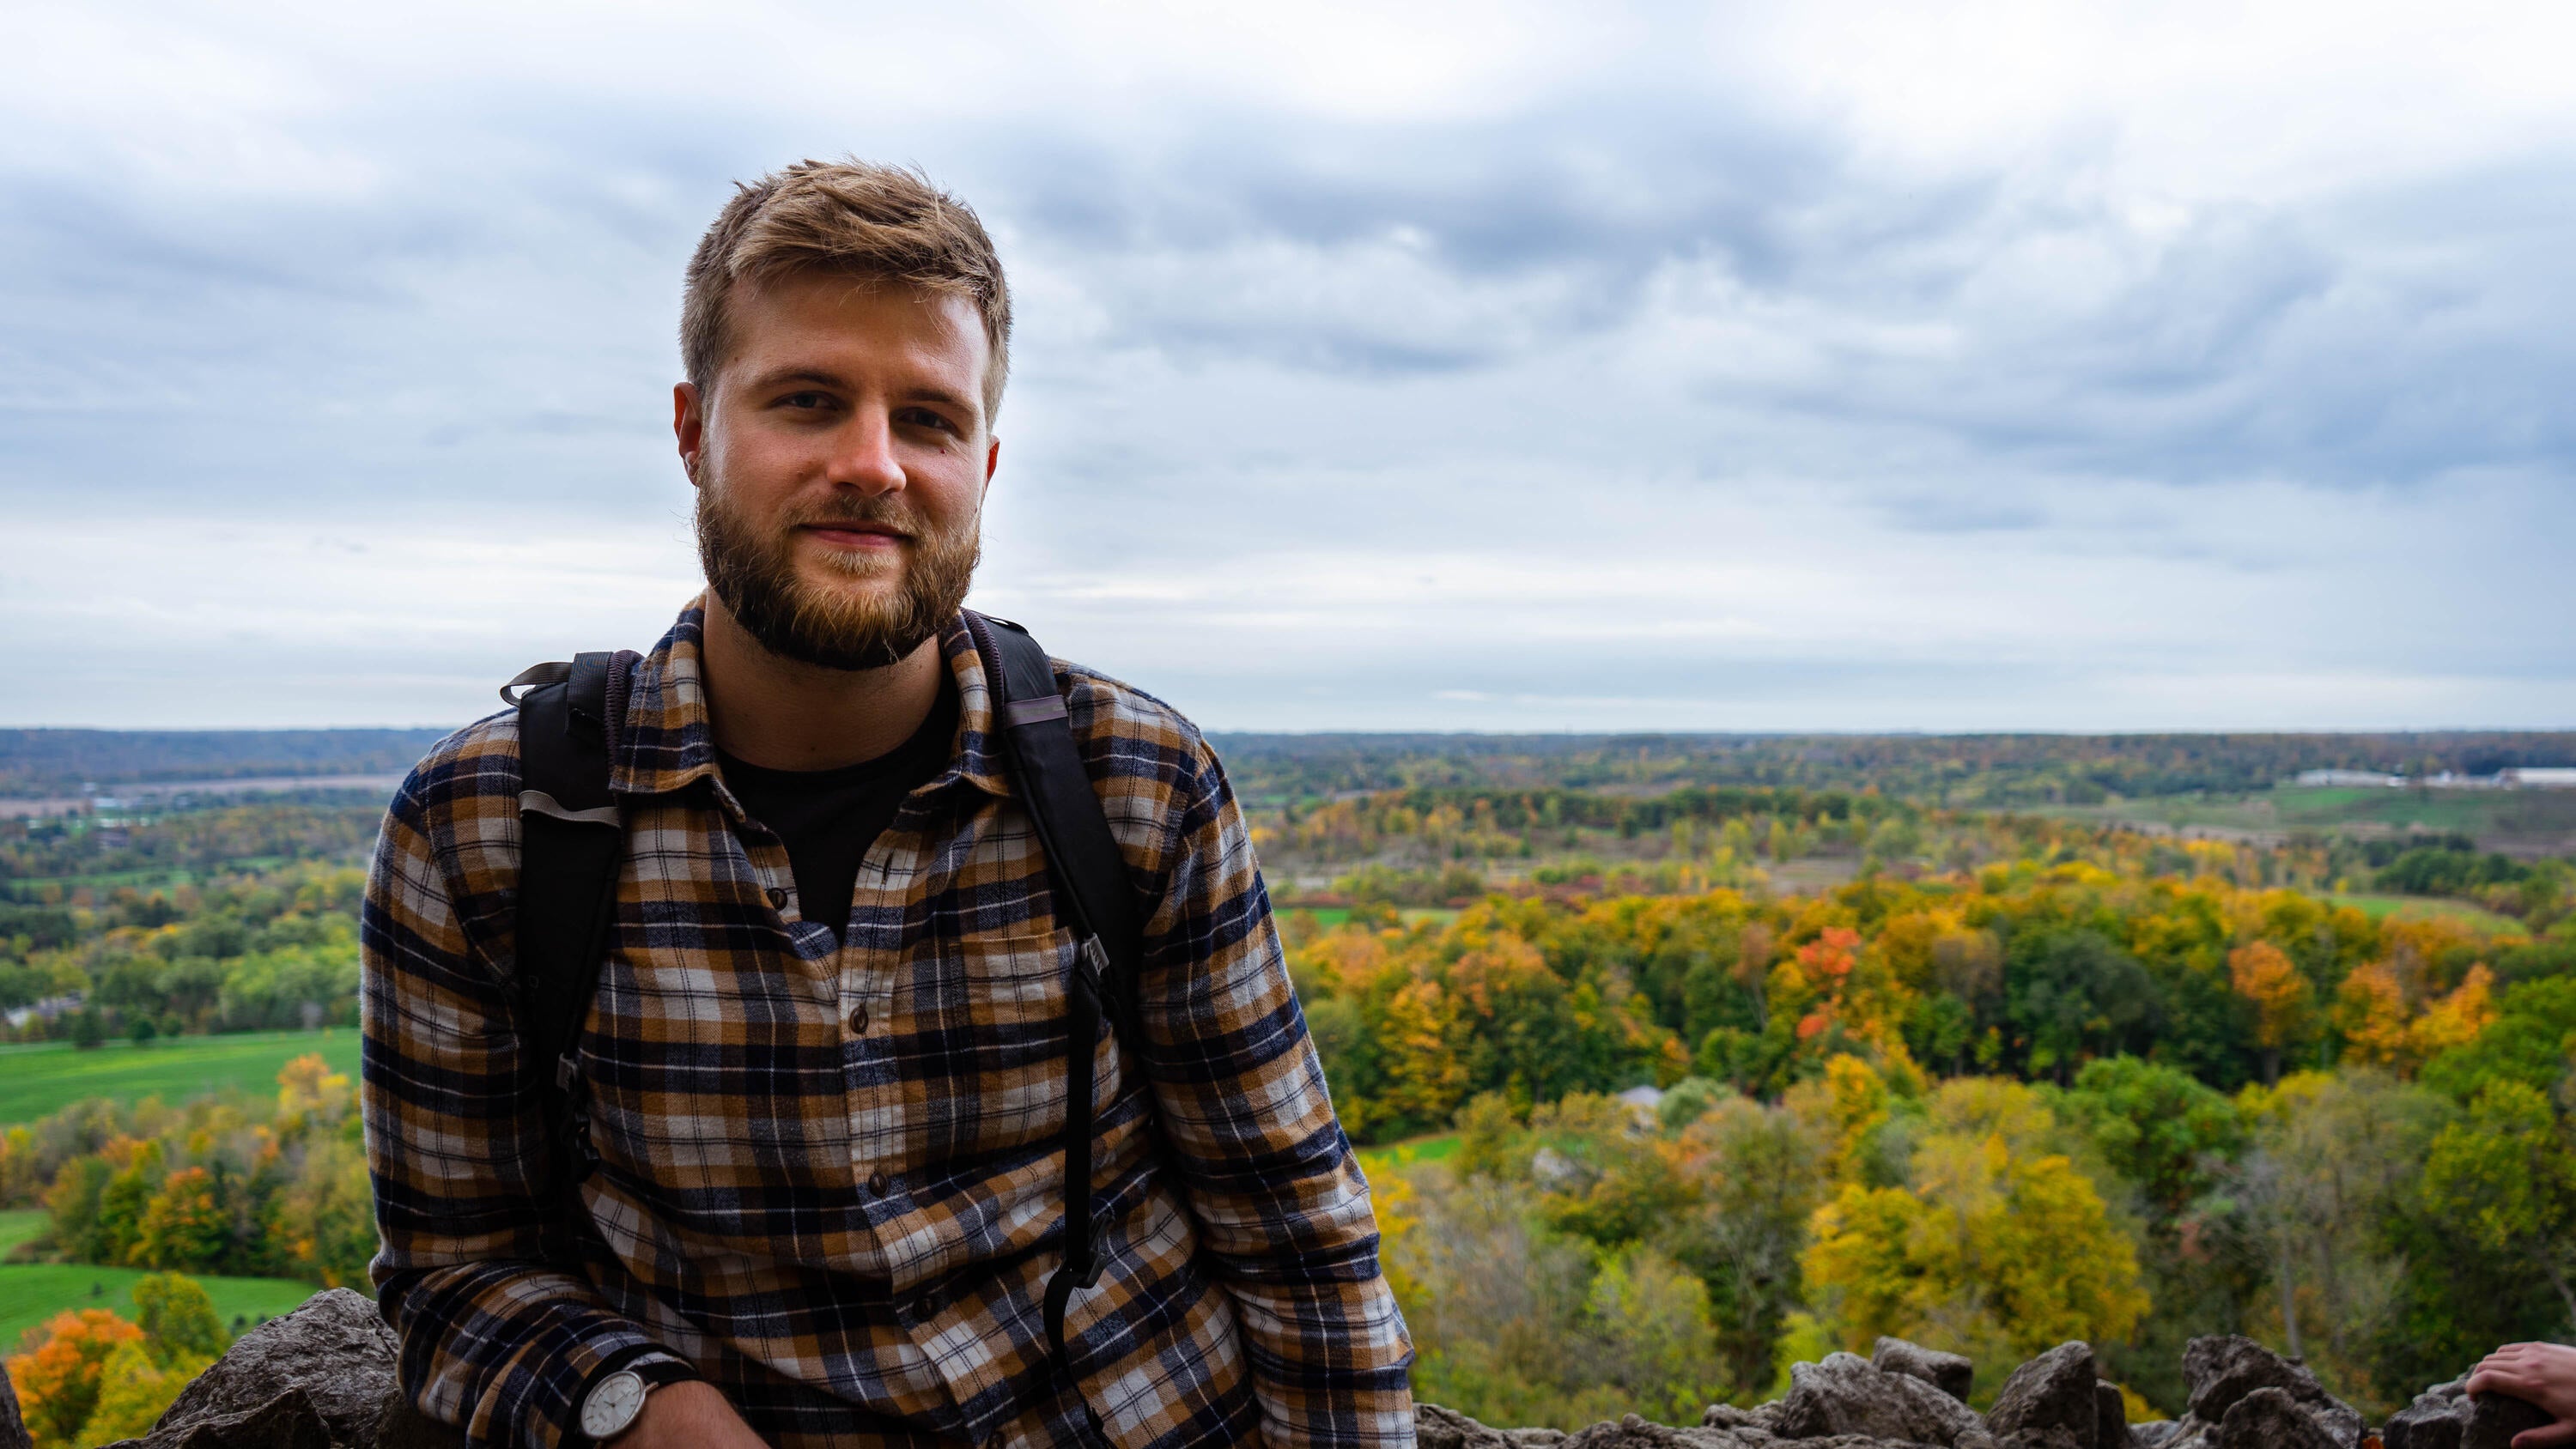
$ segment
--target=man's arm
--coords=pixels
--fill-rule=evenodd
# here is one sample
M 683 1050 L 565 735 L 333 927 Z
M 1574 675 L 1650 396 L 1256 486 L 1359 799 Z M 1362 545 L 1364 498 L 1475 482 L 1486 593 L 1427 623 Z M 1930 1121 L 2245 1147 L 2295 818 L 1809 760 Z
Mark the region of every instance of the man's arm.
M 1365 1182 L 1333 1109 L 1288 976 L 1247 831 L 1220 767 L 1204 742 L 1192 736 L 1194 759 L 1174 824 L 1167 891 L 1147 927 L 1139 997 L 1148 1069 L 1174 1167 L 1210 1262 L 1236 1306 L 1268 1440 L 1274 1444 L 1392 1445 L 1413 1443 L 1409 1335 L 1378 1263 L 1378 1233 Z
M 446 744 L 416 771 L 390 806 L 373 862 L 363 912 L 362 1105 L 380 1248 L 370 1270 L 386 1315 L 402 1340 L 401 1380 L 428 1415 L 464 1427 L 475 1444 L 552 1446 L 564 1439 L 585 1385 L 620 1366 L 684 1365 L 631 1320 L 611 1310 L 586 1281 L 543 1265 L 539 1234 L 545 1211 L 543 1117 L 519 1093 L 521 1057 L 501 979 L 460 913 L 461 883 L 436 841 L 515 839 L 515 769 L 505 790 L 479 788 L 507 766 L 487 737 L 478 743 Z

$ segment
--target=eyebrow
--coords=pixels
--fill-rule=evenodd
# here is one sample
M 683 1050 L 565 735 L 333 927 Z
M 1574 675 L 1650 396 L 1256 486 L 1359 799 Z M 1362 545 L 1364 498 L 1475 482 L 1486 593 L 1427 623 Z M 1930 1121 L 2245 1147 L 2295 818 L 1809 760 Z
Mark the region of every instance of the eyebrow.
M 756 391 L 765 391 L 792 383 L 808 383 L 843 391 L 853 390 L 846 378 L 828 370 L 809 367 L 793 367 L 761 375 L 752 380 L 751 387 Z M 981 418 L 979 403 L 949 389 L 935 386 L 917 386 L 906 391 L 903 395 L 905 401 L 935 403 L 962 411 L 970 418 Z
M 906 401 L 935 403 L 959 410 L 971 418 L 980 417 L 980 406 L 955 392 L 939 387 L 915 387 L 904 394 Z

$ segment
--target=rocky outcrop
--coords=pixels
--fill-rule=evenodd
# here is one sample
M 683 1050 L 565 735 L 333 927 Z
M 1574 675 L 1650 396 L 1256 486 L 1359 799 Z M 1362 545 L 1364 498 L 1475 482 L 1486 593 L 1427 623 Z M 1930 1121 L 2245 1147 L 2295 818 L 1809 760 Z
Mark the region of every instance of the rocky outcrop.
M 25 1424 L 13 1385 L 4 1367 L 0 1365 L 0 1449 L 32 1449 L 32 1438 Z
M 1871 1364 L 1884 1372 L 1903 1374 L 1930 1384 L 1963 1403 L 1968 1399 L 1973 1385 L 1974 1367 L 1972 1361 L 1961 1355 L 1928 1349 L 1901 1339 L 1881 1335 L 1875 1342 Z
M 2060 1345 L 2016 1368 L 1984 1416 L 1964 1402 L 1975 1368 L 1967 1359 L 1881 1338 L 1868 1361 L 1844 1352 L 1792 1368 L 1788 1396 L 1752 1409 L 1712 1405 L 1697 1425 L 1665 1427 L 1631 1415 L 1578 1430 L 1493 1428 L 1434 1404 L 1419 1405 L 1416 1429 L 1420 1449 L 2361 1449 L 2362 1417 L 2329 1395 L 2305 1368 L 2240 1337 L 2194 1339 L 2184 1357 L 2190 1411 L 2180 1420 L 2128 1425 L 2118 1389 L 2100 1379 L 2092 1350 L 2080 1341 Z M 336 1290 L 316 1296 L 293 1314 L 256 1327 L 184 1391 L 147 1437 L 111 1449 L 455 1449 L 462 1437 L 421 1417 L 395 1392 L 396 1341 L 371 1302 L 354 1292 Z M 2549 1422 L 2542 1410 L 2496 1394 L 2472 1400 L 2456 1381 L 2429 1389 L 2383 1427 L 2384 1449 L 2506 1449 L 2514 1434 Z M 0 1374 L 0 1449 L 27 1449 L 29 1440 L 5 1374 Z
M 2209 1336 L 2191 1340 L 2184 1354 L 2184 1376 L 2189 1395 L 2188 1413 L 2171 1428 L 2136 1435 L 2145 1449 L 2228 1449 L 2223 1430 L 2228 1414 L 2250 1395 L 2266 1390 L 2277 1390 L 2322 1435 L 2323 1449 L 2360 1449 L 2362 1420 L 2358 1412 L 2330 1396 L 2304 1366 L 2275 1354 L 2249 1339 L 2237 1336 Z M 2271 1412 L 2269 1400 L 2258 1418 Z
M 144 1439 L 123 1441 L 114 1449 L 331 1449 L 342 1445 L 374 1449 L 396 1386 L 397 1340 L 370 1300 L 348 1289 L 333 1289 L 313 1297 L 294 1313 L 256 1326 L 184 1390 Z
M 2380 1432 L 2385 1449 L 2507 1449 L 2516 1434 L 2550 1423 L 2547 1413 L 2526 1402 L 2493 1393 L 2473 1399 L 2465 1393 L 2466 1375 L 2447 1383 L 2433 1386 L 2415 1398 L 2411 1406 L 2392 1417 Z

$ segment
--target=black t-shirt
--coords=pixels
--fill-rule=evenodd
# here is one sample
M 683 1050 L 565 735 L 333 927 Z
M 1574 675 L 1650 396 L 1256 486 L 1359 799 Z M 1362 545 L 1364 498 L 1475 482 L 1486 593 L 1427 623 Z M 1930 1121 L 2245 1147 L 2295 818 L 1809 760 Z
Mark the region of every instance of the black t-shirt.
M 897 814 L 903 797 L 947 766 L 959 715 L 953 687 L 945 683 L 929 716 L 911 737 L 889 753 L 854 765 L 819 771 L 781 770 L 752 765 L 720 750 L 717 755 L 725 782 L 749 814 L 783 839 L 795 879 L 802 918 L 828 926 L 839 939 L 849 921 L 857 870 L 870 846 Z

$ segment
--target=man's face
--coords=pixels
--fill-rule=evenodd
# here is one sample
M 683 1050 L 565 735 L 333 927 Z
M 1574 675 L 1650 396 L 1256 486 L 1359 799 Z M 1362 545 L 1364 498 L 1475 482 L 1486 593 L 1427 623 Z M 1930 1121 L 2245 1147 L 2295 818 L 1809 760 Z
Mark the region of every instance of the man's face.
M 968 298 L 818 273 L 738 287 L 730 299 L 730 349 L 707 396 L 685 382 L 675 390 L 675 426 L 681 454 L 699 491 L 697 521 L 702 562 L 714 595 L 762 647 L 784 658 L 839 669 L 874 668 L 900 660 L 945 626 L 962 602 L 978 556 L 981 503 L 999 454 L 981 403 L 989 354 L 979 314 Z

